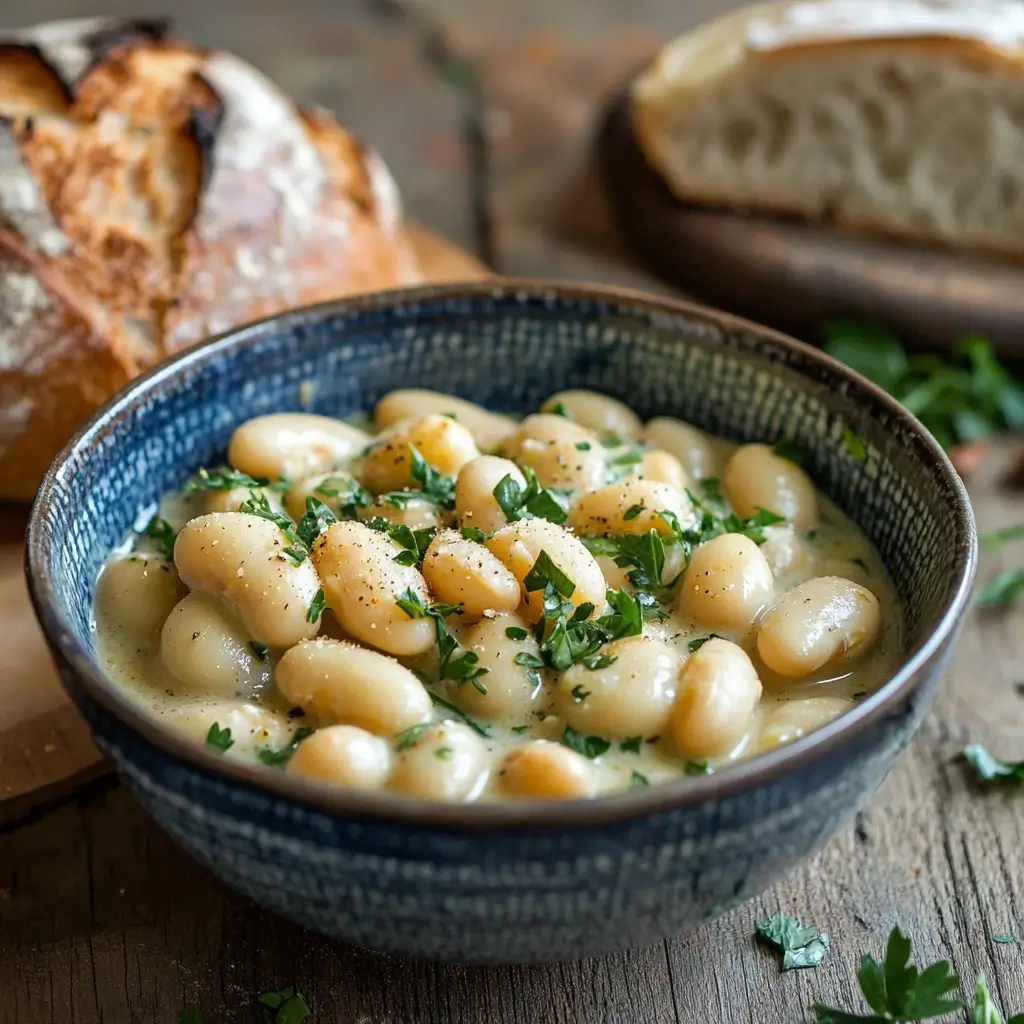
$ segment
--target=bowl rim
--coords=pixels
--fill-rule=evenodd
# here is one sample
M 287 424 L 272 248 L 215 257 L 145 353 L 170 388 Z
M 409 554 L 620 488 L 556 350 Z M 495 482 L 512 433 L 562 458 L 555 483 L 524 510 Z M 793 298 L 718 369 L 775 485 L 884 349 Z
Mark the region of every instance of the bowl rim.
M 49 467 L 32 506 L 26 539 L 25 567 L 30 598 L 54 658 L 58 654 L 75 675 L 86 695 L 126 728 L 168 756 L 221 781 L 239 785 L 253 795 L 294 801 L 311 811 L 401 825 L 429 825 L 457 831 L 583 827 L 631 821 L 753 790 L 801 769 L 877 723 L 925 683 L 926 668 L 955 633 L 966 610 L 977 567 L 978 546 L 973 514 L 966 488 L 944 451 L 921 423 L 885 391 L 819 349 L 752 321 L 691 301 L 657 296 L 633 289 L 552 279 L 495 277 L 484 281 L 435 284 L 358 295 L 285 311 L 212 337 L 152 367 L 108 399 L 73 436 Z M 952 498 L 956 554 L 946 606 L 937 624 L 879 688 L 839 718 L 799 740 L 709 776 L 688 776 L 639 791 L 632 790 L 585 800 L 457 804 L 440 804 L 388 792 L 355 792 L 245 762 L 227 760 L 198 741 L 174 734 L 133 700 L 93 660 L 58 607 L 42 522 L 66 463 L 88 458 L 89 444 L 163 382 L 268 334 L 286 333 L 290 326 L 330 316 L 375 312 L 446 300 L 484 301 L 522 298 L 607 303 L 657 325 L 660 317 L 697 320 L 738 337 L 737 348 L 749 352 L 765 341 L 789 354 L 786 367 L 806 378 L 810 365 L 821 371 L 831 392 L 839 381 L 848 399 L 879 408 L 899 424 Z M 62 686 L 78 701 L 61 672 Z

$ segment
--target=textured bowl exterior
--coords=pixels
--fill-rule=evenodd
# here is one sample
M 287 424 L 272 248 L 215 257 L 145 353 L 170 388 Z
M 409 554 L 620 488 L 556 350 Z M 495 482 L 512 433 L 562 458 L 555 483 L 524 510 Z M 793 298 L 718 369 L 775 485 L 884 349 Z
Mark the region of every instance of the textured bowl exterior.
M 170 834 L 225 881 L 268 908 L 328 935 L 377 949 L 444 960 L 499 963 L 570 959 L 648 944 L 706 921 L 762 890 L 819 847 L 872 795 L 926 712 L 958 633 L 975 567 L 976 544 L 967 496 L 947 460 L 915 421 L 873 387 L 812 350 L 760 328 L 701 308 L 601 289 L 523 283 L 447 287 L 386 294 L 298 311 L 231 334 L 153 371 L 115 398 L 66 449 L 43 484 L 30 525 L 28 567 L 32 597 L 66 687 L 135 796 Z M 819 485 L 861 524 L 883 555 L 905 603 L 908 655 L 895 677 L 838 723 L 767 757 L 707 778 L 687 778 L 646 792 L 572 804 L 438 807 L 396 797 L 332 791 L 261 767 L 229 765 L 194 743 L 166 734 L 104 678 L 94 659 L 90 622 L 93 581 L 105 554 L 162 494 L 222 455 L 233 427 L 256 414 L 298 409 L 344 416 L 366 409 L 390 389 L 404 385 L 444 389 L 511 413 L 530 410 L 555 389 L 587 386 L 627 400 L 643 416 L 674 414 L 738 441 L 792 438 L 808 453 L 807 467 Z M 858 462 L 842 442 L 846 426 L 865 440 L 868 458 Z

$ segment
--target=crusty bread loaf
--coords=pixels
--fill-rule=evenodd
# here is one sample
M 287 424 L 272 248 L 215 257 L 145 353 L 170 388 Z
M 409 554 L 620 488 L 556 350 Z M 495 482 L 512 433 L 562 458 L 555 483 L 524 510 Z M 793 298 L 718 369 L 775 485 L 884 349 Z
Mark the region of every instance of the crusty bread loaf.
M 671 42 L 633 86 L 634 125 L 647 159 L 681 199 L 798 214 L 817 220 L 923 240 L 1024 255 L 1024 3 L 1009 0 L 799 0 L 745 7 Z
M 325 113 L 302 114 L 262 74 L 230 54 L 205 51 L 167 38 L 164 23 L 90 19 L 54 23 L 0 36 L 0 498 L 30 498 L 51 458 L 90 411 L 133 376 L 171 352 L 239 324 L 300 304 L 413 282 L 419 278 L 412 249 L 403 231 L 397 188 L 377 155 L 362 148 Z

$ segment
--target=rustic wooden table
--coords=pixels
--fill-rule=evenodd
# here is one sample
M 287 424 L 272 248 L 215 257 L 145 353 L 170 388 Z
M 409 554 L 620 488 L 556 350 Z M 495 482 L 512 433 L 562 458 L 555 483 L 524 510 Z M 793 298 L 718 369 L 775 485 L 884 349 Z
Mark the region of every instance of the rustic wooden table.
M 572 965 L 484 970 L 403 961 L 328 942 L 262 912 L 215 881 L 161 834 L 113 781 L 99 781 L 74 798 L 3 827 L 0 840 L 0 1022 L 171 1024 L 187 1003 L 201 1008 L 207 1022 L 267 1020 L 253 1005 L 254 993 L 293 982 L 310 999 L 316 1024 L 555 1024 L 683 1024 L 784 1024 L 807 1021 L 812 1000 L 861 1007 L 855 975 L 862 951 L 880 954 L 889 929 L 897 923 L 912 936 L 921 960 L 948 958 L 965 979 L 985 969 L 1006 1012 L 1024 1011 L 1024 800 L 1018 792 L 980 792 L 953 757 L 967 741 L 984 742 L 1003 755 L 1024 755 L 1024 673 L 1021 611 L 1003 617 L 971 618 L 933 713 L 882 789 L 851 827 L 769 893 L 697 932 L 647 950 Z M 588 144 L 599 103 L 666 35 L 729 5 L 728 0 L 551 2 L 547 0 L 414 0 L 405 19 L 383 0 L 360 7 L 320 0 L 231 0 L 178 0 L 180 29 L 203 42 L 230 46 L 260 65 L 300 97 L 333 107 L 347 123 L 378 144 L 400 180 L 411 214 L 512 274 L 552 274 L 666 290 L 623 260 L 588 164 Z M 834 948 L 817 970 L 779 974 L 776 958 L 754 945 L 754 922 L 781 908 L 830 931 Z M 982 528 L 1013 522 L 1018 498 L 999 486 L 1007 452 L 995 451 L 971 483 Z M 0 3 L 5 24 L 88 13 L 92 4 L 73 0 L 36 0 L 30 5 Z M 162 3 L 105 0 L 111 13 L 158 12 Z M 1024 556 L 1020 546 L 983 559 L 983 576 Z M 446 67 L 440 42 L 457 49 L 467 64 Z M 1016 943 L 994 944 L 996 935 L 1021 935 Z

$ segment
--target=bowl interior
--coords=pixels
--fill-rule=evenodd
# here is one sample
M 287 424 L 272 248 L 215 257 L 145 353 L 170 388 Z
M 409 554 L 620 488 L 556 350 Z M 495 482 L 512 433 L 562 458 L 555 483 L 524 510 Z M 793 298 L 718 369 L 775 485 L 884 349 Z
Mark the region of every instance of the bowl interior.
M 495 409 L 519 414 L 534 409 L 554 390 L 570 387 L 592 388 L 627 401 L 641 416 L 674 415 L 736 441 L 792 439 L 806 454 L 806 467 L 820 488 L 857 521 L 881 552 L 904 604 L 909 659 L 962 595 L 973 568 L 973 526 L 965 491 L 942 452 L 898 404 L 821 353 L 730 317 L 690 306 L 598 290 L 524 285 L 446 287 L 363 298 L 288 314 L 233 333 L 155 369 L 112 403 L 70 444 L 45 481 L 33 516 L 29 556 L 38 591 L 74 652 L 92 658 L 90 622 L 94 579 L 105 556 L 133 524 L 140 525 L 164 492 L 180 486 L 196 467 L 221 461 L 231 432 L 242 420 L 272 411 L 303 410 L 345 417 L 368 410 L 381 395 L 396 387 L 419 386 L 455 393 Z M 843 437 L 851 429 L 864 443 L 868 456 L 859 459 Z

